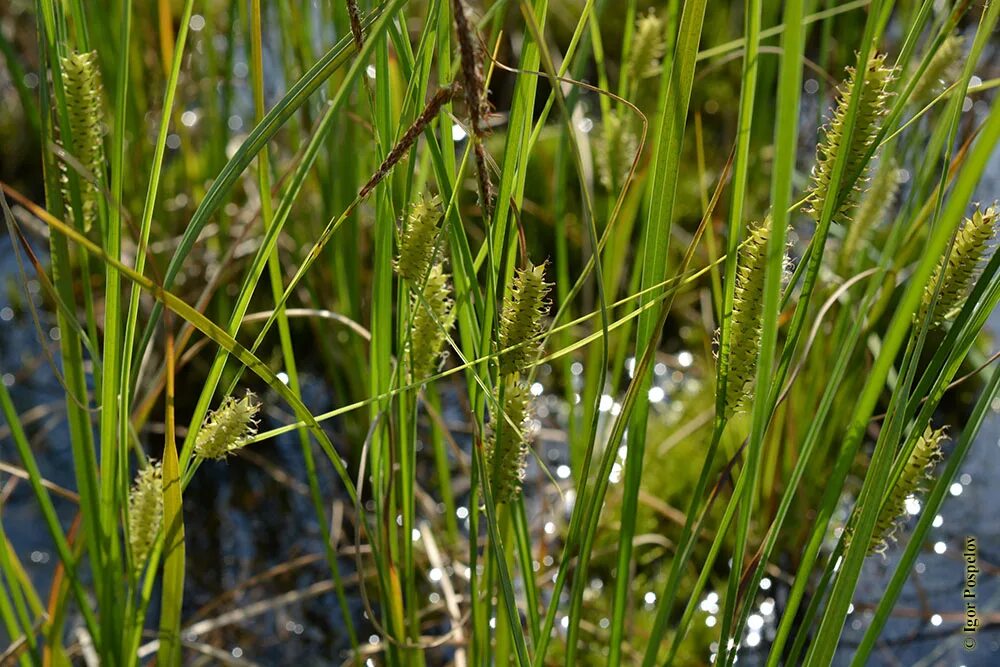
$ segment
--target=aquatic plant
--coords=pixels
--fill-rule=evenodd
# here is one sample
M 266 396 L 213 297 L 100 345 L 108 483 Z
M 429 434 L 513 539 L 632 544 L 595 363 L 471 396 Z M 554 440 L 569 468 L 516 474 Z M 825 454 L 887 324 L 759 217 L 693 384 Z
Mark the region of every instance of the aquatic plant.
M 762 325 L 762 310 L 765 270 L 767 263 L 767 246 L 771 233 L 771 219 L 767 218 L 763 223 L 749 226 L 746 240 L 740 247 L 737 262 L 734 290 L 732 322 L 732 341 L 726 388 L 726 407 L 732 411 L 740 411 L 746 407 L 746 401 L 752 397 L 756 372 Z
M 823 138 L 817 147 L 816 162 L 812 174 L 812 182 L 805 210 L 818 220 L 828 197 L 834 196 L 839 202 L 832 218 L 835 223 L 846 224 L 851 218 L 863 185 L 867 181 L 865 159 L 880 130 L 881 124 L 888 111 L 889 85 L 894 76 L 894 70 L 885 64 L 886 54 L 873 54 L 868 60 L 862 72 L 863 86 L 856 110 L 853 131 L 845 137 L 846 121 L 851 94 L 858 74 L 854 68 L 848 68 L 848 77 L 837 89 L 837 99 L 831 115 L 823 129 Z M 829 192 L 834 164 L 840 151 L 846 154 L 844 175 L 837 192 Z
M 454 308 L 448 274 L 444 272 L 443 264 L 438 263 L 431 268 L 423 290 L 418 294 L 414 294 L 411 301 L 412 327 L 408 348 L 411 381 L 420 381 L 432 375 L 436 370 L 448 335 L 455 319 Z
M 665 37 L 666 26 L 664 22 L 655 11 L 650 11 L 637 18 L 635 32 L 630 48 L 625 66 L 631 76 L 637 79 L 649 78 L 659 73 L 660 69 L 660 62 L 666 50 Z
M 395 264 L 395 270 L 399 276 L 415 283 L 423 280 L 434 261 L 437 254 L 436 244 L 441 216 L 439 199 L 433 198 L 426 201 L 421 198 L 414 203 L 404 221 L 400 234 L 398 255 Z
M 890 541 L 896 541 L 896 534 L 908 515 L 906 508 L 907 500 L 926 491 L 925 483 L 929 480 L 933 480 L 932 473 L 938 462 L 943 458 L 942 445 L 947 439 L 944 429 L 934 429 L 928 426 L 924 434 L 919 437 L 899 477 L 894 484 L 879 513 L 867 553 L 884 555 L 888 548 Z
M 249 438 L 256 434 L 258 422 L 256 418 L 260 408 L 260 404 L 252 393 L 248 392 L 243 398 L 237 399 L 232 396 L 225 397 L 219 408 L 209 414 L 199 431 L 195 444 L 195 453 L 202 458 L 211 459 L 223 459 L 246 445 Z
M 917 315 L 918 321 L 922 321 L 933 304 L 930 316 L 932 326 L 939 326 L 954 318 L 972 289 L 981 272 L 996 233 L 997 208 L 993 206 L 985 209 L 977 208 L 972 217 L 966 219 L 958 231 L 950 254 L 939 262 L 924 292 L 920 310 Z M 940 282 L 940 289 L 934 302 L 935 292 Z
M 613 111 L 604 118 L 600 138 L 595 155 L 600 183 L 609 191 L 613 191 L 622 185 L 630 170 L 638 148 L 637 139 L 628 118 L 619 112 Z
M 128 518 L 130 551 L 134 569 L 139 572 L 145 564 L 162 526 L 163 520 L 162 466 L 160 462 L 150 462 L 139 471 L 131 488 L 128 501 Z
M 97 217 L 97 210 L 104 173 L 102 89 L 97 51 L 73 53 L 61 59 L 61 69 L 66 101 L 66 108 L 72 139 L 72 154 L 87 173 L 80 174 L 81 202 L 82 210 L 74 211 L 72 198 L 70 194 L 68 171 L 74 167 L 62 162 L 63 196 L 72 220 L 86 231 L 90 230 Z
M 965 41 L 961 35 L 953 34 L 947 36 L 940 46 L 934 53 L 923 74 L 918 81 L 912 92 L 911 99 L 921 103 L 925 102 L 939 93 L 956 79 L 960 73 L 960 58 L 963 52 Z
M 540 337 L 543 332 L 544 318 L 548 309 L 547 295 L 551 285 L 545 281 L 545 263 L 537 266 L 530 265 L 516 269 L 513 281 L 505 296 L 501 317 L 499 346 L 500 350 L 499 363 L 501 377 L 521 371 L 534 361 L 540 349 Z
M 225 629 L 241 599 L 263 601 L 295 621 L 281 658 L 414 667 L 439 664 L 732 665 L 753 647 L 772 664 L 826 665 L 843 652 L 842 631 L 870 550 L 899 539 L 891 583 L 878 593 L 864 637 L 849 647 L 856 666 L 867 663 L 1000 384 L 982 329 L 1000 299 L 1000 262 L 990 256 L 996 211 L 969 209 L 976 197 L 997 197 L 985 175 L 1000 143 L 1000 105 L 986 62 L 1000 3 L 943 2 L 916 12 L 888 3 L 681 3 L 583 2 L 572 12 L 555 2 L 161 2 L 156 13 L 125 3 L 36 0 L 0 13 L 0 109 L 0 143 L 35 147 L 33 156 L 0 150 L 0 207 L 11 241 L 0 246 L 17 298 L 0 295 L 0 324 L 42 333 L 37 345 L 0 346 L 0 403 L 5 501 L 34 504 L 59 565 L 32 571 L 18 511 L 4 512 L 0 618 L 10 662 L 64 665 L 78 659 L 123 667 L 182 664 L 223 655 L 267 662 L 274 630 L 247 606 L 236 635 Z M 232 568 L 200 547 L 230 522 L 223 502 L 200 503 L 228 475 L 252 531 L 262 510 L 304 539 Z M 801 168 L 802 149 L 828 100 L 825 73 L 850 65 L 819 136 L 812 177 Z M 932 430 L 908 455 L 899 451 L 931 417 L 959 423 L 947 460 L 927 477 L 940 437 Z M 201 606 L 205 575 L 222 567 L 218 581 L 244 581 Z M 903 539 L 898 503 L 915 492 L 923 505 Z M 765 632 L 750 620 L 768 596 L 780 601 Z M 49 457 L 66 440 L 73 470 L 53 473 Z M 830 541 L 845 513 L 856 540 Z M 267 397 L 268 429 L 258 423 L 261 403 L 241 386 Z M 41 386 L 57 387 L 60 401 L 38 401 Z M 713 373 L 710 341 L 719 329 L 720 357 Z M 207 463 L 240 452 L 232 466 Z
M 509 503 L 514 501 L 520 493 L 524 479 L 528 450 L 528 407 L 531 396 L 529 389 L 524 383 L 511 381 L 504 385 L 502 402 L 498 391 L 495 397 L 498 405 L 502 405 L 502 412 L 492 416 L 488 428 L 488 434 L 485 444 L 486 465 L 490 475 L 490 483 L 495 503 Z

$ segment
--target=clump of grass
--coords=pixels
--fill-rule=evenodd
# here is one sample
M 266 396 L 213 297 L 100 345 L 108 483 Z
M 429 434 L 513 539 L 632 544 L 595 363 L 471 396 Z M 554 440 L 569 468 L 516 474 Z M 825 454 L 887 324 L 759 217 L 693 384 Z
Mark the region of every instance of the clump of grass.
M 413 203 L 400 232 L 399 251 L 395 264 L 395 270 L 399 276 L 414 283 L 419 283 L 427 274 L 436 256 L 436 243 L 441 217 L 439 201 L 436 197 L 429 200 L 419 199 Z
M 505 296 L 500 325 L 500 350 L 499 363 L 501 376 L 519 372 L 533 362 L 540 349 L 540 337 L 544 330 L 543 320 L 548 310 L 549 303 L 547 297 L 551 284 L 545 281 L 545 263 L 535 266 L 530 264 L 525 268 L 516 270 L 512 285 Z
M 438 366 L 442 350 L 455 318 L 449 276 L 445 271 L 442 263 L 437 263 L 431 269 L 424 287 L 420 294 L 414 293 L 411 304 L 412 320 L 412 328 L 408 345 L 408 355 L 410 362 L 410 377 L 412 381 L 420 381 L 432 375 Z
M 511 502 L 520 494 L 525 474 L 529 440 L 528 422 L 529 416 L 528 411 L 531 395 L 528 386 L 524 383 L 512 378 L 503 386 L 502 411 L 491 416 L 485 446 L 486 465 L 490 475 L 490 482 L 495 502 L 500 503 Z M 495 405 L 500 406 L 501 401 L 498 390 L 494 395 Z
M 133 566 L 136 572 L 140 571 L 144 565 L 163 523 L 162 467 L 160 462 L 150 462 L 147 466 L 139 471 L 129 494 L 128 507 L 129 541 Z
M 97 51 L 74 53 L 61 59 L 62 76 L 66 100 L 66 109 L 75 152 L 74 156 L 90 173 L 80 178 L 81 188 L 82 211 L 72 211 L 72 200 L 69 194 L 67 165 L 62 164 L 63 173 L 64 197 L 71 220 L 88 232 L 96 219 L 100 193 L 97 185 L 90 179 L 100 179 L 104 169 L 102 108 L 101 97 L 102 89 Z
M 955 80 L 960 72 L 961 63 L 959 59 L 963 53 L 964 39 L 961 35 L 951 34 L 945 38 L 938 50 L 933 55 L 926 69 L 914 88 L 910 100 L 920 103 L 928 101 L 943 90 Z
M 884 555 L 906 517 L 906 499 L 924 492 L 923 482 L 932 478 L 933 469 L 942 458 L 942 445 L 947 439 L 944 428 L 935 430 L 928 426 L 925 432 L 917 441 L 899 478 L 894 485 L 879 514 L 868 550 L 868 555 L 877 554 Z
M 926 288 L 918 315 L 918 323 L 923 321 L 932 303 L 937 283 L 942 284 L 931 314 L 931 326 L 940 326 L 955 316 L 966 300 L 981 272 L 984 261 L 987 257 L 996 232 L 997 210 L 995 206 L 983 210 L 977 208 L 972 217 L 965 220 L 955 239 L 954 245 L 946 261 L 943 257 Z
M 864 86 L 858 105 L 854 128 L 850 137 L 844 137 L 845 123 L 851 92 L 858 75 L 854 68 L 848 68 L 848 79 L 837 88 L 837 99 L 832 115 L 823 130 L 823 138 L 817 148 L 816 162 L 812 175 L 812 184 L 805 210 L 818 221 L 826 201 L 830 196 L 843 197 L 832 218 L 834 222 L 845 224 L 849 221 L 856 206 L 860 189 L 859 184 L 866 180 L 865 170 L 861 170 L 862 164 L 879 131 L 882 121 L 888 111 L 887 101 L 889 96 L 887 87 L 894 75 L 893 69 L 885 65 L 885 54 L 873 54 L 869 59 L 863 72 Z M 834 164 L 841 151 L 846 152 L 845 180 L 859 174 L 854 182 L 842 181 L 837 192 L 829 192 Z
M 39 146 L 63 142 L 64 151 L 42 150 L 48 201 L 66 200 L 72 226 L 21 201 L 37 220 L 49 221 L 52 281 L 40 281 L 55 305 L 84 547 L 78 558 L 54 510 L 4 381 L 0 405 L 75 592 L 39 627 L 30 580 L 0 586 L 0 618 L 26 663 L 42 650 L 79 656 L 79 634 L 58 625 L 81 614 L 101 664 L 138 665 L 154 623 L 150 590 L 160 590 L 160 664 L 179 664 L 184 626 L 184 489 L 204 460 L 298 429 L 315 516 L 356 663 L 370 653 L 358 638 L 376 636 L 380 660 L 393 667 L 453 661 L 475 663 L 638 665 L 707 663 L 713 642 L 716 665 L 731 666 L 766 570 L 792 557 L 770 661 L 829 664 L 868 541 L 838 560 L 822 557 L 865 431 L 876 406 L 890 406 L 865 472 L 859 525 L 895 539 L 899 500 L 918 488 L 939 453 L 908 467 L 909 456 L 893 461 L 901 429 L 941 396 L 974 343 L 971 333 L 926 360 L 920 336 L 901 354 L 925 281 L 895 282 L 910 271 L 931 274 L 1000 136 L 994 90 L 982 85 L 973 95 L 994 107 L 979 126 L 962 123 L 960 97 L 946 103 L 938 129 L 894 116 L 884 128 L 891 72 L 882 55 L 863 60 L 837 92 L 808 193 L 793 179 L 802 111 L 802 63 L 813 24 L 844 28 L 822 56 L 841 63 L 854 49 L 898 53 L 901 71 L 912 73 L 913 45 L 897 38 L 931 33 L 934 13 L 865 11 L 851 4 L 804 16 L 803 2 L 783 3 L 784 17 L 753 3 L 733 14 L 707 2 L 671 3 L 671 11 L 639 15 L 616 62 L 601 40 L 608 12 L 588 3 L 572 32 L 553 15 L 553 2 L 473 19 L 472 2 L 449 0 L 428 14 L 421 3 L 390 0 L 365 13 L 349 0 L 346 14 L 329 3 L 309 16 L 343 38 L 323 54 L 294 3 L 273 3 L 265 18 L 259 1 L 197 4 L 205 30 L 194 30 L 186 0 L 176 36 L 156 43 L 156 14 L 41 0 L 40 40 L 16 40 L 0 29 L 0 55 L 27 108 L 43 99 L 67 107 L 32 111 Z M 723 259 L 716 250 L 719 202 L 730 202 L 731 230 L 743 230 L 744 202 L 750 209 L 794 213 L 789 204 L 805 194 L 811 215 L 845 223 L 840 251 L 848 286 L 831 286 L 827 220 L 805 244 L 810 225 L 789 236 L 809 253 L 795 289 L 782 293 L 774 281 L 782 232 L 768 220 L 747 230 L 729 233 Z M 545 398 L 551 426 L 566 424 L 567 474 L 539 484 L 547 502 L 493 512 L 486 488 L 501 505 L 519 502 L 532 445 L 532 376 L 539 361 L 550 289 L 559 288 L 550 366 L 538 369 L 555 395 Z M 552 74 L 606 84 L 594 170 L 607 191 L 621 189 L 638 146 L 641 113 L 656 127 L 630 197 L 595 203 L 573 121 L 595 95 L 561 95 Z M 656 361 L 664 330 L 677 343 L 696 352 L 725 314 L 726 353 L 713 415 L 700 354 L 664 375 Z M 255 373 L 295 414 L 296 423 L 258 434 L 256 398 L 226 398 L 205 417 L 221 384 Z M 344 526 L 366 558 L 364 578 L 340 577 L 329 494 L 343 491 L 354 501 L 351 521 Z M 898 184 L 886 155 L 865 199 L 859 194 L 882 130 L 901 168 L 915 175 L 894 217 L 873 234 Z M 715 559 L 731 557 L 719 627 L 689 627 Z M 983 253 L 962 273 L 943 260 L 935 283 L 944 284 L 942 305 L 997 280 Z M 334 410 L 314 416 L 295 371 L 296 350 L 332 390 Z M 161 445 L 148 417 L 165 404 L 163 466 L 145 463 L 130 491 L 123 473 L 134 463 L 132 445 Z M 913 96 L 931 95 L 955 75 L 962 44 L 952 37 Z M 717 478 L 719 448 L 744 435 L 726 426 L 733 413 L 754 410 L 745 447 Z M 676 547 L 668 576 L 660 550 L 633 550 L 634 538 L 658 528 Z M 462 360 L 447 387 L 413 386 L 435 375 L 447 341 Z M 176 445 L 176 380 L 198 402 Z M 686 510 L 682 528 L 652 515 L 642 493 Z M 968 60 L 977 60 L 997 22 L 997 3 L 987 7 Z M 781 60 L 761 57 L 765 25 L 781 20 Z M 512 248 L 556 259 L 509 273 Z M 96 54 L 73 54 L 94 42 L 106 74 L 116 76 L 103 109 Z M 252 346 L 241 346 L 252 309 L 271 313 Z M 251 125 L 235 129 L 249 78 L 257 114 Z M 324 452 L 343 484 L 322 485 L 314 444 Z M 216 354 L 208 374 L 195 358 L 193 329 Z M 428 191 L 448 198 L 447 244 L 438 199 L 398 208 Z M 29 88 L 18 61 L 52 67 Z M 264 230 L 257 252 L 218 253 Z M 467 562 L 469 575 L 450 596 L 450 563 Z M 945 474 L 928 495 L 925 528 L 946 488 Z M 489 68 L 504 121 L 491 130 Z M 426 586 L 441 586 L 448 604 L 427 606 Z M 344 435 L 334 446 L 319 423 L 334 419 Z M 155 299 L 172 317 L 151 316 L 140 336 L 147 305 Z M 705 101 L 704 123 L 688 126 L 693 100 Z M 587 589 L 593 579 L 619 572 L 619 586 Z M 798 602 L 825 600 L 819 625 Z M 803 481 L 817 469 L 831 472 L 818 492 Z M 759 104 L 754 95 L 777 83 L 776 104 Z M 288 93 L 265 104 L 265 78 Z M 640 590 L 656 592 L 657 614 L 644 610 Z M 548 526 L 568 517 L 565 539 L 552 539 Z M 158 380 L 139 360 L 167 359 Z M 281 38 L 264 72 L 262 42 Z M 998 373 L 979 404 L 986 412 L 1000 382 Z M 449 635 L 439 642 L 426 633 L 450 621 Z M 672 442 L 642 453 L 665 428 Z M 194 114 L 178 125 L 178 94 Z M 533 566 L 551 556 L 554 568 L 539 578 Z M 16 54 L 16 47 L 36 42 L 46 53 Z M 257 162 L 257 188 L 239 187 Z M 268 368 L 279 348 L 287 376 Z M 233 75 L 249 46 L 247 77 Z M 678 598 L 689 595 L 691 614 L 678 615 Z M 859 247 L 875 268 L 858 272 Z M 306 220 L 331 220 L 320 235 Z M 289 283 L 282 273 L 305 256 Z M 466 116 L 466 137 L 450 115 Z M 376 617 L 351 602 L 363 596 Z M 746 559 L 746 549 L 759 542 L 759 556 Z M 7 221 L 15 228 L 25 219 L 22 210 Z
M 261 405 L 250 391 L 241 399 L 236 399 L 230 395 L 225 398 L 219 408 L 208 415 L 197 436 L 195 447 L 196 455 L 206 459 L 222 459 L 245 446 L 250 438 L 256 434 L 258 422 L 256 418 Z

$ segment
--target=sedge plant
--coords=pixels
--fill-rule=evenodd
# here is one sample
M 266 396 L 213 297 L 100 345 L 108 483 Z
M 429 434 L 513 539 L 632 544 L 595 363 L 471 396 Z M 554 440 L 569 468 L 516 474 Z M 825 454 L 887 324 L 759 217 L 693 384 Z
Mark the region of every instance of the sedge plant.
M 1000 145 L 995 50 L 998 3 L 866 0 L 845 3 L 594 0 L 311 2 L 160 2 L 152 13 L 135 3 L 35 0 L 0 10 L 1 96 L 0 136 L 30 139 L 31 155 L 0 159 L 0 202 L 9 239 L 0 266 L 11 285 L 0 324 L 40 333 L 35 364 L 0 349 L 0 475 L 0 533 L 2 662 L 65 665 L 83 659 L 109 665 L 192 664 L 208 659 L 290 660 L 401 666 L 734 664 L 746 654 L 764 664 L 870 664 L 934 519 L 989 413 L 1000 384 L 985 329 L 1000 300 L 996 191 L 987 174 Z M 200 497 L 266 497 L 246 469 L 280 484 L 281 517 L 303 542 L 277 545 L 239 573 L 200 550 L 199 537 L 244 510 Z M 892 569 L 869 623 L 855 637 L 846 622 L 873 567 Z M 37 415 L 43 406 L 64 427 L 72 470 L 53 470 Z M 24 550 L 25 507 L 42 527 L 58 561 L 39 571 Z M 753 623 L 765 583 L 782 588 L 765 634 Z M 41 375 L 54 378 L 59 400 L 35 406 L 31 388 Z M 229 588 L 201 607 L 207 571 Z M 292 629 L 275 656 L 272 620 Z

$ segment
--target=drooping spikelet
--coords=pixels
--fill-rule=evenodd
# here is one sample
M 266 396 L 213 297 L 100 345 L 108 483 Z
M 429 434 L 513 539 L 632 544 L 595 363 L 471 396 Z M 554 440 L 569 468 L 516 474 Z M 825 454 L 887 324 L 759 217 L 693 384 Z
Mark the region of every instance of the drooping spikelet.
M 899 185 L 895 161 L 882 159 L 869 186 L 858 208 L 854 223 L 847 228 L 840 254 L 840 268 L 842 272 L 848 271 L 854 264 L 859 246 L 881 222 L 895 200 Z
M 923 480 L 932 479 L 931 474 L 935 465 L 942 457 L 942 443 L 946 440 L 945 429 L 934 430 L 929 426 L 918 440 L 904 468 L 880 511 L 868 550 L 868 554 L 884 554 L 889 545 L 890 540 L 895 541 L 895 534 L 906 519 L 906 499 L 924 491 Z
M 422 381 L 431 376 L 436 370 L 447 335 L 455 320 L 448 274 L 444 272 L 443 264 L 438 263 L 431 268 L 426 284 L 422 292 L 423 298 L 414 293 L 411 303 L 412 327 L 407 357 L 410 364 L 410 381 Z
M 438 89 L 429 99 L 421 112 L 406 129 L 386 155 L 376 170 L 358 192 L 358 199 L 364 199 L 391 173 L 393 169 L 402 159 L 406 157 L 424 131 L 437 117 L 444 105 L 452 101 L 461 90 L 461 86 L 456 82 Z
M 664 22 L 655 12 L 651 11 L 638 18 L 630 52 L 627 59 L 626 66 L 633 80 L 654 76 L 659 72 L 661 59 L 665 51 L 665 27 Z
M 918 322 L 922 322 L 931 303 L 937 283 L 941 281 L 939 296 L 931 317 L 931 326 L 939 326 L 948 320 L 954 318 L 972 289 L 981 272 L 983 263 L 989 252 L 995 233 L 995 226 L 998 210 L 994 206 L 982 211 L 978 207 L 971 218 L 967 218 L 956 236 L 952 251 L 946 262 L 942 260 L 938 265 L 924 292 L 922 304 L 918 314 Z
M 487 120 L 490 113 L 490 106 L 486 89 L 483 68 L 484 54 L 481 48 L 479 38 L 474 31 L 474 24 L 467 16 L 464 0 L 452 0 L 452 11 L 454 16 L 461 66 L 461 78 L 472 129 L 473 151 L 476 164 L 477 180 L 484 220 L 488 221 L 492 219 L 495 208 L 495 190 L 490 175 L 488 164 L 489 157 L 485 148 L 483 139 L 488 130 Z
M 548 310 L 549 303 L 546 297 L 552 284 L 544 281 L 545 264 L 534 266 L 530 264 L 524 269 L 517 269 L 512 284 L 505 297 L 500 325 L 500 349 L 499 364 L 501 377 L 521 370 L 532 363 L 540 350 L 540 343 L 538 339 L 544 331 L 543 320 Z
M 155 541 L 163 521 L 162 467 L 159 462 L 151 463 L 139 471 L 129 494 L 128 505 L 129 539 L 134 569 L 138 572 L 143 567 Z
M 602 185 L 609 191 L 615 191 L 623 184 L 629 172 L 637 150 L 637 142 L 635 134 L 627 118 L 617 111 L 613 111 L 604 118 L 602 129 L 602 135 L 597 147 L 596 158 L 599 178 Z
M 62 77 L 65 91 L 66 107 L 72 138 L 72 146 L 64 146 L 90 174 L 79 177 L 83 210 L 78 213 L 72 210 L 72 201 L 69 195 L 69 179 L 67 171 L 70 167 L 63 163 L 63 191 L 68 214 L 76 224 L 81 225 L 88 232 L 97 216 L 100 192 L 90 179 L 102 179 L 104 168 L 101 94 L 102 88 L 96 50 L 85 53 L 74 53 L 61 59 Z
M 916 85 L 910 99 L 917 103 L 926 103 L 941 92 L 957 78 L 959 73 L 959 58 L 963 53 L 964 39 L 961 35 L 950 34 L 942 43 L 939 49 L 935 52 L 923 74 Z
M 256 416 L 261 406 L 250 391 L 243 398 L 238 400 L 229 395 L 225 398 L 219 408 L 208 415 L 196 438 L 195 453 L 202 458 L 211 459 L 221 459 L 243 447 L 257 431 L 257 421 Z
M 422 281 L 434 261 L 436 255 L 435 248 L 441 215 L 438 198 L 435 197 L 427 201 L 420 198 L 413 204 L 400 232 L 399 253 L 395 263 L 395 270 L 399 276 L 414 283 Z
M 731 327 L 731 342 L 728 372 L 726 383 L 726 405 L 729 412 L 736 412 L 742 409 L 746 400 L 752 395 L 761 333 L 763 292 L 767 257 L 767 245 L 771 230 L 771 222 L 769 217 L 763 224 L 749 226 L 747 238 L 738 251 L 734 290 L 734 297 Z
M 811 190 L 806 204 L 808 213 L 818 221 L 827 198 L 844 194 L 832 217 L 832 221 L 843 224 L 849 220 L 857 202 L 861 184 L 867 180 L 866 169 L 862 169 L 865 156 L 875 140 L 888 109 L 887 102 L 888 96 L 887 87 L 893 76 L 893 69 L 885 65 L 885 55 L 874 55 L 868 60 L 864 73 L 864 85 L 858 105 L 854 128 L 850 137 L 843 136 L 851 92 L 857 74 L 853 68 L 848 68 L 849 76 L 838 88 L 837 100 L 832 116 L 824 127 L 823 138 L 817 148 L 816 164 L 813 169 Z M 845 151 L 847 160 L 838 192 L 830 192 L 830 182 L 835 162 L 841 151 Z
M 485 444 L 486 464 L 495 503 L 508 502 L 515 500 L 522 488 L 527 459 L 529 434 L 527 426 L 530 392 L 526 384 L 511 380 L 504 386 L 503 410 L 506 417 L 496 414 L 491 416 Z M 499 395 L 494 397 L 499 402 Z

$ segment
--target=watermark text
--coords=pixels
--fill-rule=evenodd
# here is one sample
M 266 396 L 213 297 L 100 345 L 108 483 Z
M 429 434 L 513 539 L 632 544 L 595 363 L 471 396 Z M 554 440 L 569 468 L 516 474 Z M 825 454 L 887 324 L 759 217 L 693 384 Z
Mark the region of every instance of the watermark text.
M 971 651 L 977 646 L 975 637 L 980 625 L 976 602 L 976 591 L 978 576 L 980 572 L 978 565 L 977 542 L 975 536 L 967 536 L 965 540 L 962 554 L 965 564 L 965 574 L 962 595 L 965 608 L 965 617 L 963 629 L 963 644 L 966 649 Z

